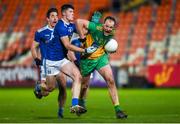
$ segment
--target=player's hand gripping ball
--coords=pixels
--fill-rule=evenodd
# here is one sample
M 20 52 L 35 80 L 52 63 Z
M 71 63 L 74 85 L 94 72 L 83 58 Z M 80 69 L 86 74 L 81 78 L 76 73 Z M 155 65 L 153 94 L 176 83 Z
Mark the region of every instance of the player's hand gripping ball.
M 116 40 L 114 39 L 110 39 L 106 44 L 104 47 L 106 52 L 111 53 L 117 52 L 116 51 L 118 47 L 118 44 Z

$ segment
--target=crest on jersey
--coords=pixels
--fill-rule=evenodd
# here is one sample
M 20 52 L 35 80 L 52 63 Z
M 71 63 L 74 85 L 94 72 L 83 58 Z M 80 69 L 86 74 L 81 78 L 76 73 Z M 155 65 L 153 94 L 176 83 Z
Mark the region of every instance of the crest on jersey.
M 73 32 L 73 28 L 72 27 L 68 27 L 68 32 Z

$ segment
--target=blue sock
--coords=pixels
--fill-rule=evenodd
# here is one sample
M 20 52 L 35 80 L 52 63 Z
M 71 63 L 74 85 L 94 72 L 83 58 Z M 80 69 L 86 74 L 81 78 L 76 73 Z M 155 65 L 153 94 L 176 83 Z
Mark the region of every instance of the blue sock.
M 72 101 L 72 106 L 78 105 L 78 100 L 79 102 L 78 98 L 73 98 Z

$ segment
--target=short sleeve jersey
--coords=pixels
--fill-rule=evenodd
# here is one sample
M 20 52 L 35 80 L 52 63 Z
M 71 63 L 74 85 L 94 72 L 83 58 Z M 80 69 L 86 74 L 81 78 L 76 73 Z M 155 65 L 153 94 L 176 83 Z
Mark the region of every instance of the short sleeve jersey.
M 88 59 L 95 59 L 101 56 L 105 53 L 104 46 L 113 36 L 114 35 L 105 36 L 103 30 L 102 24 L 90 22 L 89 23 L 88 27 L 89 33 L 86 38 L 87 39 L 84 46 L 86 47 L 86 48 L 90 46 L 94 43 L 98 45 L 99 47 L 96 51 L 89 56 Z
M 53 34 L 53 29 L 48 27 L 48 26 L 49 25 L 45 26 L 42 28 L 36 31 L 35 34 L 34 40 L 39 43 L 40 50 L 42 59 L 46 58 L 47 52 L 47 45 Z

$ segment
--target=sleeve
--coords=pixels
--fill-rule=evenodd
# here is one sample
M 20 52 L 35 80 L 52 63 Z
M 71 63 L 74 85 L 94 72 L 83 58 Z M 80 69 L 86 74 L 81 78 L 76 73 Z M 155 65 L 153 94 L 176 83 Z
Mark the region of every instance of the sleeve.
M 68 36 L 68 32 L 66 27 L 63 25 L 57 24 L 57 27 L 56 25 L 55 29 L 57 32 L 57 34 L 61 37 L 59 38 L 66 36 Z
M 41 40 L 40 35 L 40 33 L 36 31 L 35 34 L 34 41 L 38 42 L 39 44 L 40 42 L 40 38 Z
M 89 22 L 88 29 L 90 32 L 95 32 L 97 28 L 97 27 L 96 23 L 92 22 Z

